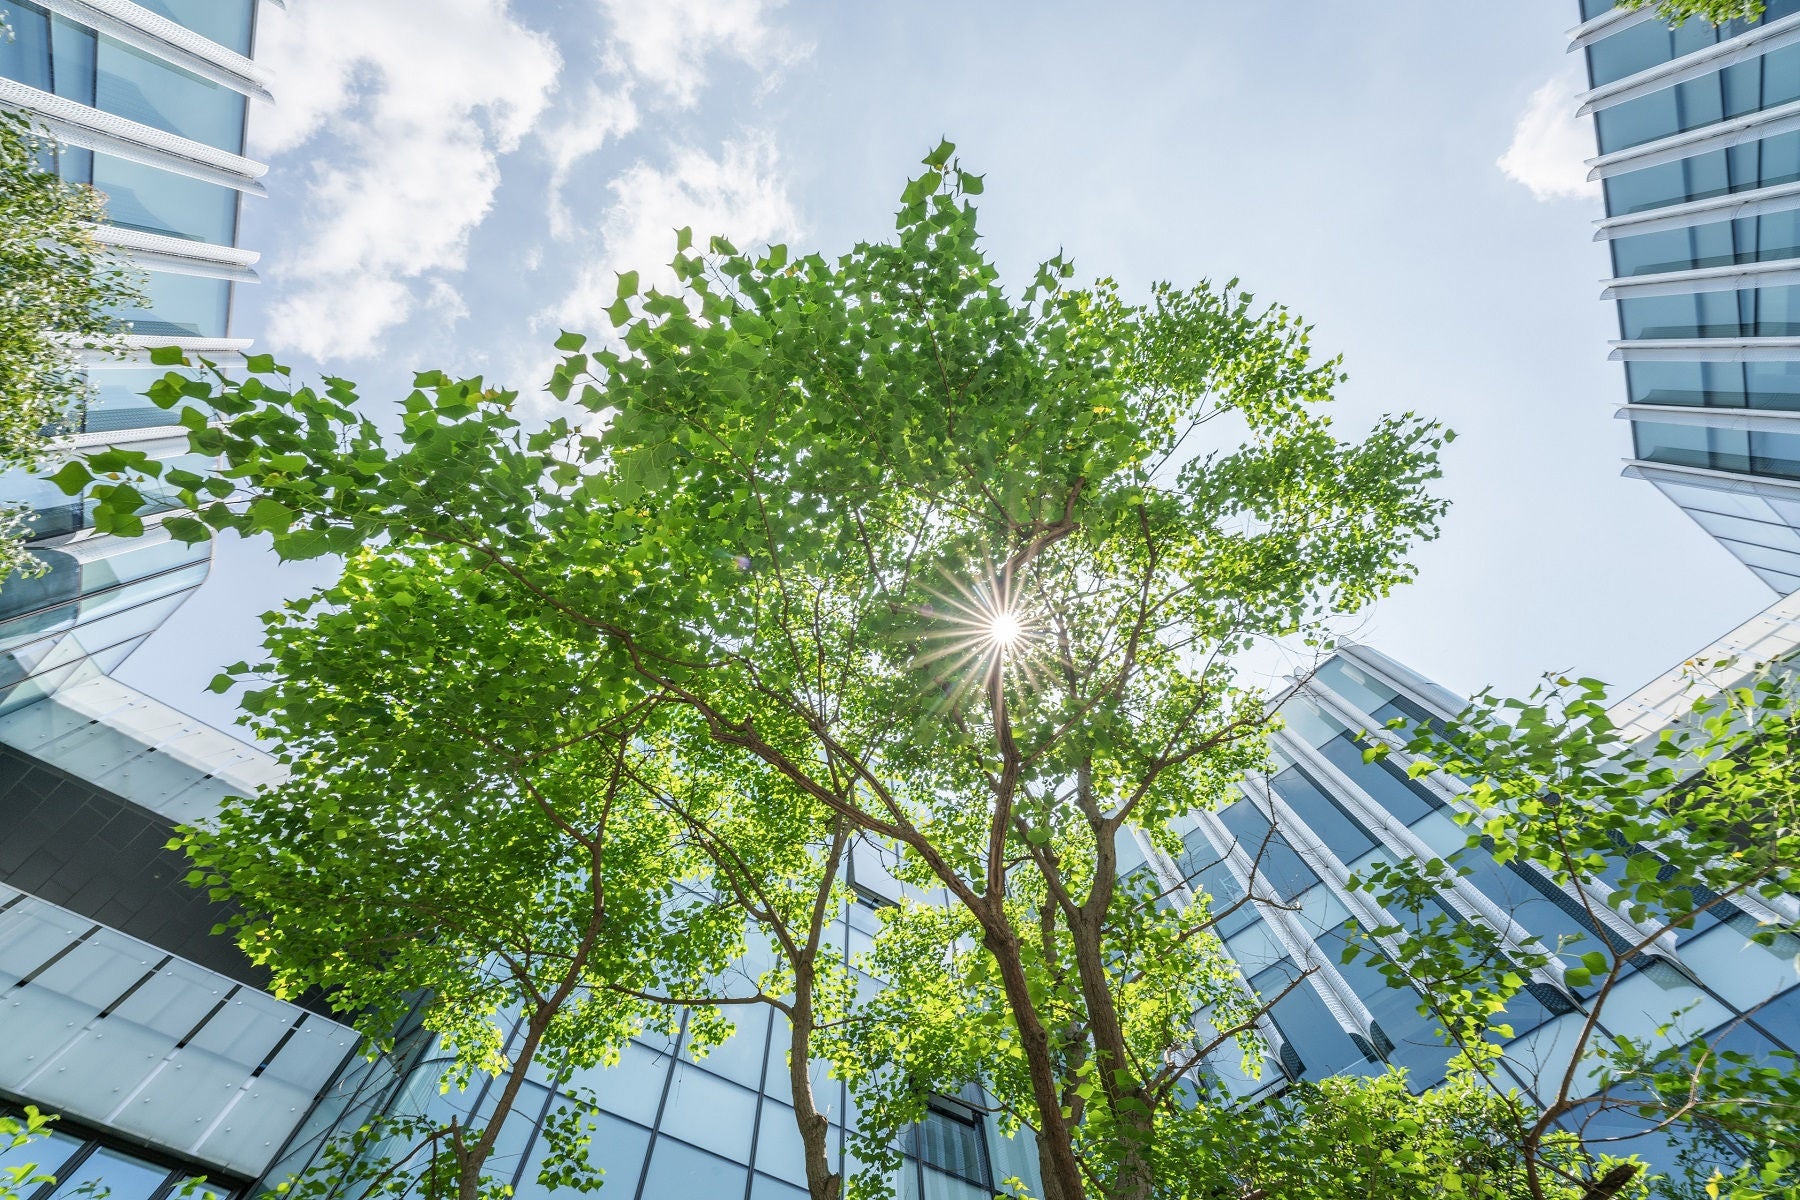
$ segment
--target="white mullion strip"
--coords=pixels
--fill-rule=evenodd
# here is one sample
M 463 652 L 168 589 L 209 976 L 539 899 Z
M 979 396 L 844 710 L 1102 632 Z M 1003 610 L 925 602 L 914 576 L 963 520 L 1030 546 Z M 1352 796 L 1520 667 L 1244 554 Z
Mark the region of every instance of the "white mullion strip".
M 1539 877 L 1558 889 L 1570 900 L 1598 913 L 1615 934 L 1633 943 L 1653 930 L 1636 922 L 1606 903 L 1612 889 L 1584 879 L 1567 884 L 1540 870 Z M 1359 723 L 1390 747 L 1389 757 L 1402 767 L 1410 768 L 1419 760 L 1406 752 L 1388 730 L 1377 731 L 1373 726 L 1373 718 L 1348 701 L 1316 683 L 1309 685 L 1309 692 L 1327 706 L 1337 708 L 1339 717 L 1348 717 L 1347 723 Z M 1495 810 L 1480 808 L 1469 799 L 1467 785 L 1441 771 L 1429 770 L 1417 779 L 1453 810 L 1467 814 L 1475 820 L 1485 821 L 1500 814 Z M 1665 935 L 1668 947 L 1672 947 L 1676 939 L 1673 933 Z M 1319 755 L 1314 761 L 1330 766 L 1329 762 Z
M 0 78 L 0 107 L 19 109 L 37 120 L 51 136 L 63 143 L 112 155 L 259 196 L 267 194 L 258 180 L 267 170 L 267 165 L 201 143 L 106 113 L 7 78 Z
M 1374 805 L 1328 760 L 1300 740 L 1277 732 L 1270 740 L 1306 767 L 1315 781 L 1377 837 L 1389 852 L 1399 858 L 1424 863 L 1441 856 L 1386 810 Z M 1551 982 L 1564 991 L 1562 965 L 1551 949 L 1478 888 L 1459 876 L 1453 876 L 1439 893 L 1464 915 L 1492 926 L 1506 946 L 1521 955 L 1549 955 L 1543 970 Z M 1629 927 L 1613 930 L 1635 943 L 1643 935 Z M 1615 915 L 1603 905 L 1598 910 L 1602 922 L 1613 928 Z
M 1728 67 L 1800 41 L 1800 13 L 1763 25 L 1757 25 L 1734 37 L 1653 66 L 1645 70 L 1590 90 L 1578 96 L 1581 106 L 1576 115 L 1580 117 Z
M 1637 276 L 1617 277 L 1603 281 L 1601 299 L 1606 300 L 1728 291 L 1800 282 L 1800 260 L 1785 259 L 1656 273 Z
M 242 94 L 267 101 L 271 99 L 264 72 L 250 60 L 128 0 L 38 0 L 47 9 L 91 29 Z
M 95 240 L 106 244 L 174 256 L 192 257 L 225 266 L 248 268 L 261 259 L 258 252 L 241 248 L 157 234 L 112 224 L 101 224 L 91 228 Z
M 1464 699 L 1378 652 L 1354 642 L 1345 641 L 1338 643 L 1337 652 L 1379 679 L 1397 692 L 1407 696 L 1435 715 L 1447 721 L 1453 720 L 1466 705 Z
M 1401 769 L 1408 770 L 1420 760 L 1406 750 L 1406 740 L 1315 678 L 1307 687 L 1307 694 L 1327 708 L 1349 731 L 1366 730 L 1368 736 L 1388 747 L 1388 759 Z M 1465 809 L 1470 808 L 1462 798 L 1468 787 L 1460 780 L 1441 772 L 1433 770 L 1420 775 L 1418 781 L 1447 804 Z
M 1364 927 L 1365 931 L 1397 923 L 1383 906 L 1364 891 L 1354 891 L 1349 888 L 1350 868 L 1312 830 L 1270 784 L 1265 776 L 1246 777 L 1243 789 L 1256 802 L 1255 790 L 1260 789 L 1266 805 L 1263 811 L 1306 865 L 1325 883 L 1328 889 Z M 1375 939 L 1388 955 L 1398 961 L 1398 944 L 1392 936 Z M 1357 997 L 1357 1008 L 1373 1025 L 1374 1017 Z
M 1566 35 L 1571 41 L 1566 51 L 1571 52 L 1583 49 L 1594 42 L 1627 28 L 1650 20 L 1653 14 L 1649 6 L 1629 10 L 1615 7 L 1569 30 Z
M 1614 418 L 1624 420 L 1654 420 L 1660 423 L 1737 430 L 1792 433 L 1800 426 L 1800 411 L 1729 409 L 1693 406 L 1666 406 L 1642 404 L 1626 404 L 1618 407 Z
M 1608 342 L 1612 349 L 1609 358 L 1615 361 L 1688 361 L 1733 362 L 1790 361 L 1800 358 L 1800 337 L 1746 337 L 1740 338 L 1620 339 Z
M 110 225 L 98 225 L 92 231 L 96 242 L 123 250 L 130 259 L 147 269 L 247 283 L 259 282 L 259 278 L 250 265 L 260 257 L 256 252 L 171 237 Z
M 1130 831 L 1140 851 L 1166 893 L 1181 907 L 1189 909 L 1195 902 L 1194 894 L 1176 867 L 1141 829 L 1131 825 Z M 1252 1021 L 1257 1034 L 1275 1055 L 1275 1061 L 1279 1063 L 1279 1050 L 1286 1043 L 1266 1010 L 1257 1012 Z M 1261 1007 L 1261 1001 L 1245 975 L 1242 966 L 1229 952 L 1219 938 L 1221 949 L 1230 965 L 1236 989 L 1253 1009 Z M 1194 1025 L 1196 1037 L 1202 1036 L 1202 1031 Z M 1202 1015 L 1196 1012 L 1195 1020 Z
M 1792 182 L 1743 191 L 1606 218 L 1596 222 L 1595 241 L 1603 241 L 1791 210 L 1800 205 L 1800 182 Z
M 1628 459 L 1622 474 L 1626 477 L 1708 488 L 1718 491 L 1791 501 L 1800 500 L 1800 482 L 1683 465 L 1658 463 L 1637 459 Z
M 1329 1012 L 1345 1032 L 1372 1048 L 1374 1044 L 1369 1026 L 1373 1017 L 1333 966 L 1318 951 L 1317 946 L 1286 906 L 1259 898 L 1254 883 L 1260 873 L 1252 857 L 1213 812 L 1197 811 L 1193 816 L 1282 948 L 1300 969 L 1311 971 L 1310 982 Z M 1245 798 L 1254 805 L 1254 799 L 1246 789 Z
M 1590 169 L 1587 179 L 1595 180 L 1690 157 L 1710 150 L 1728 147 L 1800 129 L 1800 101 L 1794 101 L 1744 116 L 1710 124 L 1587 160 Z

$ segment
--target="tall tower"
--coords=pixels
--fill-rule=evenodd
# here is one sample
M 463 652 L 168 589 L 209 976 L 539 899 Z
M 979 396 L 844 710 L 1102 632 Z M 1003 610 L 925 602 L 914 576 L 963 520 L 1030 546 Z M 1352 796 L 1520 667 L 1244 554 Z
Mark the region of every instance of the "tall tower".
M 1784 594 L 1800 589 L 1800 0 L 1768 0 L 1760 19 L 1717 26 L 1692 18 L 1674 29 L 1654 16 L 1654 2 L 1635 10 L 1613 8 L 1613 0 L 1581 0 L 1582 23 L 1571 32 L 1571 48 L 1584 54 L 1590 85 L 1579 112 L 1594 117 L 1598 154 L 1588 165 L 1605 190 L 1605 214 L 1596 236 L 1611 248 L 1612 271 L 1603 296 L 1616 301 L 1620 327 L 1612 357 L 1625 363 L 1628 395 L 1619 415 L 1630 421 L 1634 446 L 1625 474 L 1649 480 L 1773 589 Z
M 25 1200 L 98 1192 L 118 1200 L 159 1200 L 206 1176 L 197 1195 L 226 1200 L 266 1169 L 355 1044 L 352 1032 L 319 1012 L 269 995 L 264 974 L 211 928 L 227 913 L 185 883 L 187 860 L 165 847 L 175 823 L 206 815 L 225 794 L 251 791 L 280 771 L 272 758 L 107 677 L 208 574 L 209 548 L 175 543 L 158 529 L 153 496 L 144 537 L 120 539 L 92 530 L 88 509 L 23 471 L 0 476 L 0 497 L 30 502 L 34 552 L 50 569 L 40 577 L 9 579 L 0 595 L 0 1113 L 29 1103 L 60 1116 L 49 1139 L 0 1151 L 0 1169 L 33 1162 L 56 1181 L 26 1188 Z M 163 370 L 149 366 L 147 347 L 172 344 L 227 364 L 249 344 L 230 329 L 233 287 L 254 280 L 255 254 L 237 247 L 241 197 L 262 194 L 263 166 L 243 157 L 247 105 L 269 97 L 251 54 L 259 0 L 3 0 L 10 38 L 0 41 L 0 106 L 22 111 L 56 140 L 55 170 L 106 194 L 108 222 L 95 233 L 146 273 L 146 306 L 115 315 L 130 324 L 127 356 L 88 361 L 93 400 L 70 421 L 73 444 L 120 443 L 168 460 L 187 455 L 187 433 L 140 394 Z
M 225 364 L 239 357 L 249 341 L 230 336 L 233 287 L 255 280 L 256 254 L 237 247 L 241 197 L 262 195 L 263 165 L 244 157 L 247 106 L 270 95 L 250 56 L 259 0 L 7 0 L 3 11 L 11 39 L 0 41 L 0 106 L 22 111 L 59 142 L 54 166 L 66 180 L 94 185 L 107 199 L 107 221 L 95 233 L 144 271 L 146 307 L 116 314 L 130 324 L 125 357 L 89 358 L 92 402 L 70 421 L 73 444 L 121 444 L 163 460 L 187 454 L 187 433 L 141 395 L 164 369 L 149 367 L 147 347 L 173 344 Z M 0 589 L 0 712 L 14 710 L 81 680 L 113 670 L 206 578 L 211 549 L 173 542 L 157 526 L 155 496 L 145 518 L 151 529 L 140 539 L 116 539 L 91 530 L 88 507 L 23 471 L 0 476 L 0 496 L 32 506 L 32 550 L 50 569 L 36 579 L 12 578 Z

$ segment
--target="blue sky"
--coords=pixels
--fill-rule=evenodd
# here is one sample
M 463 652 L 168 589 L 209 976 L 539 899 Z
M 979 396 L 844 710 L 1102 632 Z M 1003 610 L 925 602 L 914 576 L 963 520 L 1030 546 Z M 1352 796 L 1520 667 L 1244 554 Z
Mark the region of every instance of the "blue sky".
M 1592 135 L 1571 117 L 1579 63 L 1565 51 L 1573 0 L 1503 4 L 1243 2 L 830 4 L 820 0 L 441 0 L 425 22 L 414 0 L 307 0 L 283 12 L 265 4 L 258 58 L 272 68 L 277 105 L 254 113 L 251 151 L 269 164 L 269 199 L 247 204 L 242 243 L 263 252 L 261 286 L 240 288 L 234 328 L 301 370 L 327 369 L 360 381 L 371 404 L 397 401 L 415 368 L 476 372 L 525 391 L 544 377 L 558 326 L 602 333 L 615 271 L 663 263 L 674 227 L 830 251 L 889 232 L 900 186 L 942 134 L 988 182 L 981 218 L 993 255 L 1012 280 L 1061 248 L 1084 276 L 1109 275 L 1134 295 L 1154 281 L 1233 277 L 1315 322 L 1317 344 L 1347 358 L 1338 421 L 1352 432 L 1385 410 L 1429 413 L 1457 430 L 1442 488 L 1454 504 L 1439 541 L 1419 552 L 1420 580 L 1362 617 L 1352 633 L 1463 693 L 1487 684 L 1520 692 L 1544 669 L 1577 669 L 1630 688 L 1669 668 L 1774 598 L 1650 485 L 1618 477 L 1627 446 L 1620 367 L 1606 358 L 1615 315 L 1597 296 L 1609 264 L 1591 233 L 1600 198 L 1582 179 Z M 323 580 L 323 565 L 278 566 L 260 545 L 221 543 L 211 579 L 118 674 L 127 681 L 219 725 L 231 721 L 232 703 L 201 690 L 220 664 L 256 655 L 260 611 Z

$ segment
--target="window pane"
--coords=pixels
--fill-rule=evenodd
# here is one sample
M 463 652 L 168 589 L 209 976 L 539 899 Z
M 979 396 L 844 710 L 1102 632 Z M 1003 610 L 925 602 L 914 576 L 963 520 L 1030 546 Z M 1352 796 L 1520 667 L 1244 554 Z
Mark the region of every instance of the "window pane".
M 747 1169 L 664 1136 L 659 1136 L 654 1143 L 643 1191 L 643 1200 L 690 1200 L 741 1196 L 745 1187 Z
M 67 1200 L 85 1189 L 104 1189 L 105 1200 L 146 1200 L 162 1183 L 170 1173 L 166 1168 L 155 1166 L 116 1150 L 100 1146 L 64 1178 L 59 1179 L 57 1188 L 52 1194 L 53 1200 Z
M 142 6 L 237 53 L 248 56 L 250 52 L 252 26 L 255 0 L 137 0 Z
M 108 222 L 128 228 L 221 245 L 234 245 L 238 194 L 232 189 L 104 154 L 93 155 L 93 185 L 105 194 Z

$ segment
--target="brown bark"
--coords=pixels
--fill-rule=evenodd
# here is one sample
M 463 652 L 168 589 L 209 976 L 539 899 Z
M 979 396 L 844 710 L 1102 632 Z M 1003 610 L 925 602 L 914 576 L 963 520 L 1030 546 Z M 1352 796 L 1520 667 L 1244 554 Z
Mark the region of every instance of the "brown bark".
M 813 1031 L 812 982 L 810 978 L 797 980 L 796 999 L 790 1016 L 789 1077 L 797 1127 L 801 1137 L 810 1200 L 837 1200 L 841 1190 L 841 1176 L 831 1167 L 828 1142 L 829 1126 L 827 1118 L 817 1110 L 812 1091 L 810 1069 L 810 1041 Z
M 1038 1140 L 1046 1190 L 1054 1186 L 1059 1189 L 1058 1200 L 1085 1200 L 1086 1188 L 1073 1148 L 1070 1127 L 1062 1114 L 1056 1067 L 1051 1054 L 1049 1034 L 1038 1014 L 1028 986 L 1015 935 L 1002 914 L 983 912 L 984 945 L 994 957 L 1019 1035 L 1039 1116 Z

